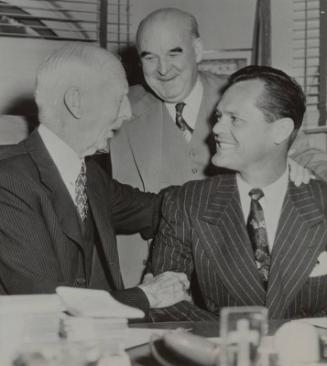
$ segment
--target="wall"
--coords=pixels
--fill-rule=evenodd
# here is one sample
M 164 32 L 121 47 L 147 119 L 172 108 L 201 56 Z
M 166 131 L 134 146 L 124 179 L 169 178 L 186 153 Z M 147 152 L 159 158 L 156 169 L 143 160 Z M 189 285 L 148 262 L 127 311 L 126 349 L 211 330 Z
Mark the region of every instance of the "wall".
M 149 13 L 157 8 L 170 6 L 179 8 L 183 10 L 189 11 L 197 17 L 199 23 L 201 36 L 205 45 L 205 49 L 238 48 L 251 48 L 253 26 L 254 20 L 256 0 L 163 0 L 131 0 L 132 25 L 131 29 L 134 34 L 136 28 L 141 19 Z
M 137 25 L 143 17 L 155 9 L 166 6 L 178 7 L 193 13 L 198 19 L 202 38 L 206 49 L 251 48 L 253 26 L 256 0 L 142 0 L 131 0 L 131 34 L 135 33 Z M 23 39 L 0 37 L 0 44 L 0 114 L 11 112 L 13 106 L 18 102 L 23 105 L 25 99 L 31 98 L 34 84 L 34 79 L 37 66 L 49 51 L 59 44 L 55 41 L 50 41 L 35 39 Z
M 35 39 L 25 39 L 0 37 L 0 53 L 1 57 L 0 62 L 0 114 L 10 114 L 20 112 L 22 108 L 27 108 L 29 114 L 36 112 L 30 109 L 30 101 L 33 96 L 34 84 L 37 67 L 44 58 L 54 47 L 58 47 L 59 43 L 55 41 L 50 41 Z
M 293 41 L 294 37 L 294 22 L 292 21 L 294 17 L 294 7 L 293 0 L 271 0 L 272 20 L 272 66 L 279 68 L 295 77 L 294 62 L 294 53 L 293 49 L 294 45 Z M 303 128 L 307 134 L 311 145 L 326 151 L 327 149 L 327 126 L 317 127 L 319 115 L 317 108 L 308 107 L 303 123 Z
M 283 69 L 286 72 L 293 75 L 292 60 L 292 49 L 293 27 L 293 7 L 292 0 L 271 0 L 272 24 L 272 66 Z

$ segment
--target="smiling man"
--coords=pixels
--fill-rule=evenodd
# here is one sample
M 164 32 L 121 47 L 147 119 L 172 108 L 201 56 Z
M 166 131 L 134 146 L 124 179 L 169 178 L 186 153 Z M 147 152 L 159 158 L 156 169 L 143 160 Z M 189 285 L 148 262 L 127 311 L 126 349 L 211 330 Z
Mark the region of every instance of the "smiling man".
M 218 318 L 221 307 L 230 306 L 261 305 L 269 308 L 269 318 L 286 318 L 320 316 L 327 316 L 327 183 L 315 179 L 297 187 L 290 181 L 287 163 L 288 151 L 301 125 L 305 109 L 305 97 L 299 85 L 284 72 L 270 67 L 258 66 L 249 66 L 238 71 L 230 77 L 217 108 L 217 120 L 213 130 L 216 143 L 216 153 L 211 160 L 215 165 L 236 171 L 201 181 L 193 181 L 170 193 L 164 203 L 162 224 L 155 239 L 152 257 L 152 268 L 154 275 L 168 270 L 185 272 L 191 280 L 192 275 L 197 274 L 204 305 L 202 309 L 186 302 L 152 312 L 153 320 L 195 320 Z
M 218 171 L 210 162 L 210 157 L 214 149 L 214 140 L 209 133 L 212 125 L 211 118 L 219 96 L 219 92 L 226 79 L 215 75 L 198 71 L 198 63 L 202 58 L 202 44 L 199 34 L 197 22 L 193 15 L 175 8 L 162 8 L 148 15 L 139 25 L 136 37 L 136 44 L 147 86 L 135 85 L 130 90 L 129 97 L 131 102 L 133 119 L 123 125 L 122 129 L 111 143 L 111 152 L 113 176 L 123 182 L 128 183 L 145 191 L 157 192 L 164 187 L 182 184 L 189 180 L 201 179 Z M 126 266 L 125 275 L 130 284 L 140 279 L 144 264 L 148 256 L 148 243 L 135 235 L 132 240 L 130 237 L 118 237 L 121 251 L 122 263 Z M 138 250 L 133 253 L 134 263 L 130 263 L 131 251 L 130 240 L 142 242 L 142 250 Z
M 0 294 L 18 294 L 51 293 L 60 285 L 108 290 L 119 300 L 147 311 L 152 307 L 162 306 L 188 296 L 184 290 L 189 286 L 184 274 L 166 273 L 150 279 L 138 287 L 124 290 L 120 270 L 115 234 L 139 232 L 146 237 L 154 236 L 159 216 L 160 196 L 144 193 L 108 178 L 103 170 L 86 157 L 107 148 L 107 141 L 121 125 L 123 120 L 131 115 L 127 94 L 128 88 L 124 70 L 116 56 L 98 47 L 74 42 L 56 50 L 42 64 L 37 76 L 36 101 L 39 108 L 40 127 L 25 140 L 8 151 L 9 158 L 0 160 Z
M 161 8 L 151 13 L 140 22 L 136 37 L 136 44 L 142 67 L 146 86 L 137 85 L 132 87 L 129 94 L 132 110 L 133 118 L 124 124 L 118 134 L 111 142 L 111 151 L 113 176 L 124 183 L 130 184 L 145 191 L 156 192 L 170 185 L 179 185 L 194 179 L 198 180 L 217 174 L 220 170 L 211 163 L 211 157 L 215 151 L 215 144 L 211 133 L 213 124 L 212 117 L 226 78 L 198 70 L 198 64 L 202 58 L 202 44 L 196 19 L 192 14 L 175 8 Z M 122 262 L 129 284 L 135 284 L 140 278 L 148 253 L 148 244 L 139 237 L 118 237 Z M 307 139 L 297 138 L 292 148 L 292 158 L 318 175 L 327 179 L 327 153 L 309 147 Z M 138 246 L 130 246 L 130 240 L 140 242 Z M 129 259 L 133 257 L 133 264 Z

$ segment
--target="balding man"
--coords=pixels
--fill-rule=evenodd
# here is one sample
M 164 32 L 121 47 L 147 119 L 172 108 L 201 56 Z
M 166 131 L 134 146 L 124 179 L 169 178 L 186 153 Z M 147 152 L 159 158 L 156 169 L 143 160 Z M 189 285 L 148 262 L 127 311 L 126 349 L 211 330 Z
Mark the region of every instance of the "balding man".
M 119 300 L 147 311 L 149 307 L 159 306 L 185 295 L 185 275 L 168 273 L 149 280 L 139 288 L 123 290 L 115 238 L 116 233 L 140 232 L 146 237 L 151 237 L 156 229 L 160 200 L 159 196 L 143 193 L 109 179 L 93 161 L 85 161 L 85 157 L 107 149 L 107 141 L 120 126 L 123 120 L 130 117 L 130 107 L 127 95 L 128 87 L 123 68 L 114 55 L 97 47 L 75 43 L 67 45 L 55 51 L 41 66 L 37 76 L 36 101 L 39 108 L 40 127 L 8 153 L 11 157 L 0 162 L 0 294 L 15 294 L 51 293 L 60 285 L 108 290 Z
M 151 92 L 139 85 L 132 87 L 129 93 L 134 119 L 124 124 L 120 132 L 112 141 L 111 150 L 114 177 L 123 182 L 131 184 L 145 191 L 157 192 L 168 185 L 179 185 L 191 180 L 199 180 L 217 173 L 219 169 L 210 163 L 210 158 L 216 149 L 211 132 L 211 118 L 218 100 L 221 87 L 226 82 L 224 78 L 205 72 L 199 72 L 197 65 L 202 58 L 202 45 L 199 34 L 197 21 L 193 15 L 175 8 L 163 8 L 150 13 L 140 24 L 137 32 L 136 45 L 141 61 L 145 80 Z M 320 177 L 327 180 L 327 153 L 309 147 L 306 139 L 298 138 L 292 148 L 292 156 L 299 164 L 307 167 Z M 142 251 L 134 245 L 133 254 L 134 264 L 130 263 L 131 251 L 128 237 L 118 238 L 121 247 L 122 261 L 128 269 L 127 274 L 132 273 L 131 278 L 137 280 L 143 268 L 141 261 L 147 258 L 147 243 L 143 242 Z M 133 237 L 133 241 L 142 239 Z

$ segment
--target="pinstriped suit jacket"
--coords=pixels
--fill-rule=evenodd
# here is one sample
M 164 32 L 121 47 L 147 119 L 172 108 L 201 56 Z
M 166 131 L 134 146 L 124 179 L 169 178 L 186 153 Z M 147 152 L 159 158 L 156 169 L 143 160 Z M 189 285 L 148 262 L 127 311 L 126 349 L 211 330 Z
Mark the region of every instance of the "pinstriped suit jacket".
M 154 195 L 142 193 L 132 188 L 108 179 L 105 173 L 92 161 L 87 161 L 87 194 L 97 233 L 98 250 L 93 263 L 93 273 L 91 273 L 92 257 L 86 255 L 79 218 L 75 207 L 54 163 L 47 151 L 37 131 L 34 131 L 28 139 L 9 149 L 0 161 L 0 294 L 39 293 L 52 293 L 58 285 L 85 287 L 95 287 L 113 291 L 114 296 L 121 301 L 147 309 L 148 304 L 143 292 L 137 288 L 124 291 L 121 277 L 115 237 L 116 232 L 128 233 L 140 230 L 144 235 L 152 236 L 159 216 L 154 213 L 159 211 L 160 200 Z M 76 262 L 82 257 L 82 272 L 77 267 Z
M 268 307 L 270 318 L 291 318 L 327 314 L 327 267 L 325 275 L 309 278 L 320 254 L 327 249 L 327 184 L 320 181 L 312 181 L 307 185 L 303 184 L 297 188 L 290 182 L 283 206 L 276 236 L 272 251 L 272 261 L 267 293 L 262 286 L 255 263 L 252 249 L 247 233 L 234 174 L 219 176 L 202 181 L 193 181 L 171 192 L 165 200 L 163 207 L 163 219 L 154 244 L 152 262 L 154 274 L 169 270 L 186 272 L 190 278 L 194 271 L 197 276 L 205 307 L 208 313 L 188 303 L 183 302 L 172 307 L 153 312 L 152 317 L 157 320 L 172 319 L 208 319 L 219 315 L 220 307 L 227 306 L 260 305 Z

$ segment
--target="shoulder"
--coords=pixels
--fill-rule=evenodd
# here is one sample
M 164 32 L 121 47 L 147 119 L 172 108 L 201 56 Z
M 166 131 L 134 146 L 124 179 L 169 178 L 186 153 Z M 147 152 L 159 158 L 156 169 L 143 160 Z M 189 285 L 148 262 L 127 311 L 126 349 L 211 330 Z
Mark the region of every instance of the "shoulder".
M 126 128 L 139 128 L 140 124 L 139 118 L 147 122 L 152 122 L 154 118 L 158 118 L 161 109 L 163 104 L 161 100 L 152 93 L 147 90 L 141 85 L 135 85 L 130 87 L 128 97 L 131 105 L 132 113 L 132 118 L 124 122 L 117 136 L 125 134 L 122 131 L 126 130 Z
M 39 171 L 33 162 L 28 153 L 23 153 L 8 157 L 0 160 L 0 192 L 1 200 L 11 200 L 9 201 L 17 200 L 21 202 L 26 202 L 29 206 L 34 205 L 35 200 L 38 200 L 39 195 L 43 196 L 46 193 L 40 177 Z
M 131 103 L 132 107 L 141 104 L 153 102 L 160 102 L 159 98 L 158 98 L 148 89 L 143 85 L 139 84 L 130 87 L 129 90 L 128 97 Z
M 140 84 L 136 84 L 138 85 L 134 85 L 129 88 L 128 96 L 131 102 L 135 103 L 142 99 L 147 93 L 147 92 L 144 87 Z
M 31 169 L 32 161 L 28 153 L 25 149 L 23 143 L 19 143 L 21 144 L 6 147 L 6 148 L 0 150 L 0 176 L 4 174 L 8 174 L 25 175 L 33 172 L 33 169 Z
M 308 185 L 308 189 L 309 188 L 314 199 L 321 207 L 327 217 L 327 182 L 317 179 L 311 179 Z
M 190 209 L 199 208 L 207 205 L 210 201 L 212 196 L 217 194 L 218 191 L 223 191 L 222 186 L 230 186 L 235 184 L 235 173 L 228 173 L 226 174 L 220 174 L 206 179 L 190 181 L 181 186 L 171 188 L 169 192 L 165 198 L 166 204 L 171 205 L 175 205 L 181 209 Z
M 311 179 L 308 184 L 302 184 L 298 187 L 294 185 L 294 183 L 290 182 L 289 191 L 290 196 L 294 202 L 296 206 L 298 206 L 305 216 L 309 215 L 314 212 L 317 213 L 321 213 L 327 219 L 327 183 L 324 181 L 316 179 Z
M 206 71 L 203 71 L 199 72 L 200 77 L 203 82 L 205 86 L 216 89 L 218 88 L 219 89 L 223 87 L 227 81 L 227 76 L 214 74 L 210 72 Z

